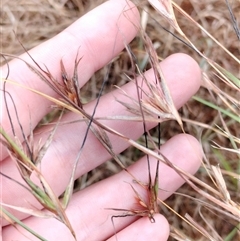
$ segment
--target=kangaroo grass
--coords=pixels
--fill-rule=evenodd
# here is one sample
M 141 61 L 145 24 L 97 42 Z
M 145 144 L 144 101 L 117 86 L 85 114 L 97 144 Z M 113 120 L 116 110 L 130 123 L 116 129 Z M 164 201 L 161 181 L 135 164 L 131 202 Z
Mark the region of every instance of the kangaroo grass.
M 49 216 L 54 217 L 65 224 L 69 229 L 75 238 L 75 234 L 59 200 L 55 195 L 51 188 L 46 181 L 37 167 L 41 161 L 52 141 L 53 136 L 57 128 L 57 124 L 53 129 L 46 141 L 45 144 L 36 148 L 33 144 L 33 135 L 32 131 L 28 140 L 25 135 L 21 126 L 16 108 L 15 110 L 19 126 L 21 127 L 21 131 L 24 138 L 24 143 L 27 148 L 26 152 L 24 147 L 20 142 L 18 138 L 14 133 L 15 133 L 11 115 L 8 115 L 12 128 L 12 131 L 14 135 L 14 140 L 6 133 L 2 126 L 0 126 L 0 131 L 1 137 L 0 141 L 7 149 L 13 161 L 15 161 L 16 165 L 23 180 L 25 181 L 29 188 L 26 188 L 38 201 L 45 208 L 53 214 Z M 39 216 L 40 212 L 22 208 L 20 207 L 15 207 L 2 203 L 1 205 L 10 207 L 32 215 Z M 40 182 L 42 187 L 40 187 L 34 183 L 31 179 L 31 174 L 36 174 L 36 175 Z M 3 89 L 4 97 L 6 94 L 5 89 L 6 85 L 6 81 L 4 81 L 4 91 Z M 12 215 L 7 215 L 5 211 L 5 216 L 11 219 Z M 8 102 L 5 103 L 7 110 L 8 108 Z M 0 173 L 6 177 L 8 175 Z M 13 103 L 15 107 L 14 101 L 11 97 Z M 14 181 L 15 180 L 9 177 L 8 178 Z M 46 217 L 46 215 L 42 213 L 43 216 Z M 17 223 L 22 224 L 22 221 Z M 59 118 L 61 120 L 61 114 Z M 6 96 L 4 99 L 6 100 Z
M 29 68 L 34 72 L 56 92 L 64 102 L 55 99 L 42 94 L 34 90 L 30 90 L 50 99 L 55 103 L 65 108 L 67 108 L 79 113 L 86 119 L 87 127 L 86 133 L 75 162 L 70 180 L 63 197 L 63 209 L 67 206 L 70 200 L 72 194 L 74 181 L 74 175 L 82 150 L 86 140 L 88 132 L 91 129 L 96 136 L 118 164 L 126 171 L 128 172 L 119 159 L 114 153 L 109 140 L 105 131 L 107 131 L 120 137 L 131 143 L 134 141 L 120 134 L 95 120 L 94 115 L 98 102 L 96 105 L 92 115 L 87 114 L 84 110 L 81 101 L 80 92 L 78 83 L 77 70 L 76 70 L 80 60 L 76 57 L 73 77 L 69 78 L 67 74 L 62 61 L 60 62 L 64 87 L 54 79 L 48 69 L 44 70 L 35 62 L 33 58 L 29 55 L 37 67 L 36 68 L 26 63 Z M 156 79 L 156 87 L 160 83 L 158 89 L 154 90 L 154 86 L 149 84 L 144 77 L 143 73 L 139 73 L 147 84 L 151 94 L 153 102 L 150 102 L 148 106 L 145 106 L 145 110 L 149 110 L 155 104 L 161 112 L 157 112 L 158 114 L 157 118 L 165 119 L 167 114 L 172 118 L 177 120 L 182 127 L 181 120 L 174 106 L 162 72 L 158 65 L 157 55 L 151 50 L 154 48 L 150 40 L 144 32 L 143 34 L 144 42 L 148 51 L 152 65 L 155 71 Z M 150 163 L 148 157 L 148 164 L 149 182 L 147 190 L 149 199 L 145 202 L 136 191 L 133 187 L 132 187 L 141 205 L 147 209 L 143 210 L 130 210 L 128 214 L 124 214 L 123 216 L 131 216 L 135 215 L 140 216 L 148 216 L 151 222 L 155 222 L 153 215 L 157 212 L 159 212 L 157 201 L 158 197 L 158 176 L 159 162 L 157 163 L 155 179 L 153 183 L 152 181 L 150 173 Z M 143 109 L 144 102 L 141 99 L 139 91 L 141 91 L 140 85 L 138 83 L 135 75 L 136 86 L 138 97 L 139 107 L 142 119 L 144 132 L 146 133 L 145 120 L 145 115 Z M 130 49 L 126 46 L 129 54 L 132 59 L 133 74 L 135 72 L 135 68 L 139 70 L 135 64 Z M 148 149 L 147 139 L 145 135 L 145 142 L 147 151 Z M 119 209 L 113 208 L 113 210 L 126 211 L 126 209 Z M 103 89 L 101 89 L 98 99 L 100 98 Z M 155 103 L 155 99 L 157 99 L 158 103 Z M 159 134 L 159 144 L 160 142 L 160 132 Z M 149 94 L 144 93 L 150 98 Z M 105 80 L 102 86 L 104 86 Z
M 36 159 L 30 159 L 24 150 L 23 146 L 17 141 L 11 139 L 8 134 L 4 131 L 2 127 L 0 129 L 0 133 L 2 137 L 0 140 L 2 144 L 6 146 L 13 161 L 14 160 L 18 168 L 19 172 L 21 176 L 28 186 L 27 191 L 28 189 L 31 193 L 45 209 L 49 211 L 53 214 L 52 217 L 54 217 L 65 224 L 69 229 L 75 238 L 75 233 L 71 226 L 71 225 L 58 198 L 57 198 L 49 185 L 42 175 L 40 171 L 36 166 L 37 161 L 39 163 L 44 155 L 51 141 L 53 135 L 51 134 L 48 141 L 46 141 L 46 144 L 41 147 L 38 153 L 31 152 L 31 158 L 36 157 Z M 39 216 L 39 212 L 25 209 L 19 207 L 15 207 L 7 205 L 8 204 L 1 203 L 1 205 L 10 207 L 16 209 L 20 210 L 24 212 Z M 42 187 L 40 187 L 34 183 L 31 179 L 31 175 L 35 173 L 41 183 Z M 13 217 L 8 215 L 9 218 Z M 47 215 L 42 215 L 45 217 Z
M 178 172 L 187 182 L 183 187 L 168 200 L 164 201 L 158 200 L 161 205 L 161 212 L 169 220 L 171 228 L 171 236 L 168 240 L 236 240 L 239 230 L 239 168 L 239 99 L 239 58 L 239 44 L 236 40 L 239 36 L 239 28 L 235 19 L 239 10 L 238 2 L 219 1 L 215 0 L 207 1 L 165 1 L 163 7 L 159 8 L 156 1 L 137 2 L 141 12 L 143 28 L 147 34 L 146 38 L 138 38 L 126 47 L 126 51 L 121 53 L 112 66 L 110 76 L 112 83 L 119 83 L 125 81 L 136 81 L 132 77 L 133 67 L 130 72 L 126 67 L 135 65 L 135 72 L 148 84 L 142 75 L 142 71 L 151 65 L 152 61 L 147 50 L 150 46 L 145 42 L 148 38 L 153 42 L 154 50 L 157 54 L 153 61 L 163 59 L 171 53 L 179 52 L 185 52 L 191 55 L 200 63 L 203 74 L 202 87 L 196 96 L 201 102 L 192 99 L 180 112 L 181 120 L 186 132 L 198 137 L 204 151 L 202 166 L 195 177 L 172 165 L 162 155 L 151 150 L 150 145 L 158 150 L 149 133 L 147 138 L 151 140 L 148 146 L 129 139 L 100 124 L 100 119 L 92 117 L 79 108 L 79 104 L 84 98 L 82 92 L 79 102 L 69 81 L 69 76 L 64 69 L 64 61 L 60 63 L 66 84 L 62 90 L 67 98 L 56 99 L 41 93 L 37 93 L 52 101 L 60 108 L 64 108 L 80 115 L 80 121 L 85 121 L 87 126 L 92 121 L 90 128 L 112 156 L 116 159 L 120 159 L 117 165 L 124 169 L 126 165 L 121 165 L 123 159 L 116 155 L 112 149 L 107 133 L 111 133 L 125 140 L 136 149 L 153 156 L 158 160 L 164 162 Z M 97 5 L 99 1 L 89 1 L 85 3 L 67 0 L 65 5 L 40 1 L 36 9 L 34 4 L 29 12 L 27 3 L 19 10 L 14 1 L 9 0 L 6 4 L 10 8 L 3 8 L 3 12 L 6 19 L 3 28 L 7 34 L 3 35 L 3 47 L 5 52 L 15 51 L 16 55 L 21 51 L 11 30 L 17 26 L 11 24 L 9 20 L 15 19 L 14 23 L 18 23 L 18 35 L 25 46 L 31 47 L 56 34 L 85 12 Z M 109 116 L 104 119 L 115 119 L 127 121 L 138 121 L 145 122 L 150 121 L 161 122 L 160 113 L 164 113 L 163 108 L 169 106 L 160 106 L 159 100 L 163 97 L 162 88 L 151 83 L 149 87 L 150 93 L 144 93 L 140 84 L 137 88 L 142 95 L 136 100 L 129 98 L 130 103 L 122 103 L 121 99 L 117 100 L 128 108 L 136 116 Z M 162 131 L 161 136 L 164 141 L 179 132 L 174 131 L 179 123 L 171 124 L 166 123 L 168 131 Z M 144 216 L 149 214 L 149 200 L 142 200 L 141 196 L 133 190 L 133 193 L 140 203 L 139 211 L 145 211 Z M 105 74 L 102 69 L 93 78 L 93 90 L 97 88 L 96 80 L 102 79 Z M 42 27 L 44 16 L 40 16 L 43 12 L 52 17 L 46 19 L 46 25 Z M 137 216 L 137 213 L 130 212 L 139 210 L 123 210 L 116 210 Z M 142 96 L 149 98 L 146 103 L 138 104 Z M 16 153 L 21 148 L 16 140 L 11 141 L 17 145 Z M 32 169 L 23 164 L 20 168 L 25 168 L 28 173 Z M 23 150 L 24 157 L 19 153 L 20 158 L 29 157 Z M 81 63 L 80 58 L 76 58 L 75 64 Z M 18 84 L 7 79 L 8 84 Z M 155 9 L 150 8 L 148 3 L 153 4 Z M 45 77 L 51 72 L 46 69 Z M 156 76 L 160 75 L 155 66 Z M 3 137 L 2 142 L 9 144 Z M 133 54 L 138 57 L 135 62 Z M 156 186 L 153 180 L 151 187 Z M 21 18 L 24 7 L 25 14 Z M 44 7 L 45 11 L 38 11 Z M 67 124 L 62 122 L 58 125 Z M 132 179 L 138 181 L 137 177 Z M 153 134 L 158 136 L 158 132 Z M 56 125 L 53 121 L 52 125 Z
M 114 224 L 114 218 L 132 216 L 142 217 L 147 216 L 151 223 L 155 223 L 154 214 L 159 213 L 158 196 L 158 190 L 159 180 L 158 176 L 159 166 L 159 162 L 157 162 L 156 171 L 154 181 L 152 179 L 150 170 L 151 170 L 150 166 L 150 162 L 148 154 L 147 155 L 148 178 L 147 191 L 147 200 L 144 200 L 138 193 L 134 187 L 130 184 L 132 189 L 135 194 L 135 199 L 137 199 L 137 203 L 142 207 L 139 209 L 132 209 L 128 210 L 123 208 L 110 208 L 110 210 L 125 212 L 122 214 L 112 216 L 111 219 L 114 229 L 117 240 L 117 236 Z M 139 105 L 139 109 L 138 111 L 142 119 L 144 136 L 145 140 L 145 145 L 147 149 L 148 147 L 147 132 L 145 118 L 144 109 L 143 111 L 142 91 L 138 82 L 136 74 L 136 68 L 140 73 L 140 71 L 137 65 L 137 60 L 135 56 L 132 52 L 128 45 L 126 48 L 130 57 L 134 79 L 136 86 L 137 95 L 138 99 L 137 102 Z M 132 112 L 137 113 L 136 109 L 128 107 Z M 140 181 L 139 182 L 135 177 L 134 181 L 143 186 Z M 157 76 L 161 78 L 162 74 L 160 71 Z M 159 149 L 160 147 L 160 131 L 159 133 Z M 139 75 L 146 81 L 143 74 Z M 158 79 L 156 76 L 156 86 L 158 83 Z M 128 106 L 125 103 L 121 102 L 124 106 Z M 165 91 L 169 94 L 168 90 L 166 87 Z M 169 99 L 171 100 L 169 95 L 168 95 Z

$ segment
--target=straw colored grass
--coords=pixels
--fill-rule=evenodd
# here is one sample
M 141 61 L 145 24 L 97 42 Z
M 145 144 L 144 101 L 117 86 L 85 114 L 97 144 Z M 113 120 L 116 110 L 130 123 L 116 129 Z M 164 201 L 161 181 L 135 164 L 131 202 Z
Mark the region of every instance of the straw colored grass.
M 240 228 L 238 224 L 239 206 L 239 178 L 240 171 L 239 154 L 239 79 L 239 46 L 239 41 L 232 23 L 229 10 L 225 1 L 212 0 L 208 1 L 184 0 L 176 0 L 174 10 L 177 22 L 185 37 L 164 17 L 146 1 L 135 1 L 141 13 L 143 23 L 146 27 L 146 32 L 152 41 L 160 60 L 176 52 L 182 52 L 191 55 L 199 64 L 203 72 L 202 86 L 196 95 L 179 111 L 184 123 L 184 130 L 199 139 L 202 145 L 204 156 L 203 164 L 195 176 L 199 181 L 195 189 L 196 181 L 190 177 L 190 181 L 180 188 L 175 195 L 171 196 L 166 202 L 175 212 L 184 217 L 193 225 L 198 227 L 205 235 L 193 228 L 184 220 L 176 215 L 165 206 L 161 204 L 161 212 L 168 220 L 171 225 L 171 236 L 168 240 L 206 240 L 212 238 L 216 240 L 236 240 Z M 50 1 L 36 1 L 30 0 L 20 1 L 17 5 L 15 0 L 3 0 L 2 7 L 2 52 L 18 55 L 25 51 L 16 39 L 17 37 L 25 47 L 29 49 L 54 36 L 84 14 L 105 1 L 82 1 L 78 0 Z M 75 182 L 76 190 L 82 188 L 117 172 L 122 169 L 118 165 L 112 162 L 108 162 Z M 111 84 L 121 85 L 128 80 L 124 74 L 129 72 L 130 61 L 126 50 L 114 64 L 111 70 Z M 163 142 L 182 131 L 176 121 L 169 121 L 161 124 L 161 137 Z M 95 98 L 99 90 L 98 79 L 103 78 L 104 70 L 100 70 L 92 78 L 85 88 L 84 96 L 88 95 L 90 100 Z M 141 155 L 135 148 L 131 147 L 120 155 L 122 162 L 127 166 L 134 162 Z M 135 39 L 131 44 L 131 48 L 139 59 L 143 69 L 150 64 L 145 65 L 144 58 L 146 54 L 141 46 L 139 39 Z M 185 41 L 190 40 L 199 52 L 190 48 L 162 28 L 162 26 L 170 31 Z M 231 1 L 232 11 L 237 15 L 240 11 L 239 1 Z M 196 22 L 191 21 L 187 14 Z M 210 199 L 205 192 L 210 193 Z M 108 86 L 109 91 L 114 87 Z M 1 58 L 2 64 L 6 61 Z M 200 24 L 201 30 L 196 23 Z M 157 134 L 152 131 L 153 136 Z

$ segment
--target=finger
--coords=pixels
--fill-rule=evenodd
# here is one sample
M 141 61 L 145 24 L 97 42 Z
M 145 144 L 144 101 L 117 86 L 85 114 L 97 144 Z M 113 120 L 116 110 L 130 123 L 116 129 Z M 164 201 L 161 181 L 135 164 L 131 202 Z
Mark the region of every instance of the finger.
M 119 212 L 112 210 L 106 210 L 106 208 L 120 208 L 128 210 L 135 210 L 140 208 L 136 203 L 135 195 L 129 184 L 133 185 L 141 197 L 145 198 L 147 194 L 146 189 L 137 184 L 133 183 L 132 177 L 122 170 L 122 172 L 95 184 L 85 189 L 75 193 L 66 211 L 72 225 L 77 234 L 77 240 L 86 240 L 87 238 L 93 240 L 99 240 L 99 236 L 103 240 L 114 235 L 114 231 L 118 232 L 137 219 L 134 217 L 122 217 L 114 218 L 114 228 L 111 221 L 111 217 L 124 214 L 124 212 Z M 199 143 L 191 136 L 182 134 L 172 138 L 161 147 L 161 152 L 175 165 L 189 173 L 195 173 L 199 167 L 201 158 L 201 152 Z M 30 217 L 23 222 L 45 237 L 50 239 L 56 235 L 60 237 L 69 237 L 69 231 L 61 224 L 57 220 L 49 219 L 39 220 L 38 218 Z M 170 196 L 172 192 L 179 188 L 185 181 L 173 170 L 161 162 L 159 170 L 159 183 L 160 187 L 159 194 L 159 198 L 163 200 Z M 148 174 L 146 161 L 146 157 L 144 157 L 128 169 L 140 181 L 144 183 L 148 183 Z M 19 234 L 17 230 L 10 226 L 3 230 L 3 237 L 9 237 L 16 238 Z M 151 168 L 151 172 L 155 173 L 156 159 L 150 158 Z M 55 227 L 53 231 L 47 227 Z
M 122 230 L 115 235 L 111 237 L 108 241 L 114 241 L 118 240 L 119 241 L 128 239 L 128 240 L 147 241 L 145 240 L 157 241 L 161 240 L 162 241 L 168 240 L 169 234 L 169 225 L 167 221 L 162 215 L 156 214 L 155 217 L 155 223 L 151 223 L 147 217 L 142 218 L 134 222 L 133 223 Z
M 65 189 L 69 180 L 74 162 L 85 134 L 86 125 L 77 123 L 72 125 L 67 125 L 59 127 L 53 142 L 41 163 L 41 171 L 48 182 L 53 189 L 56 195 L 60 195 Z M 201 75 L 198 65 L 188 55 L 179 54 L 171 56 L 162 62 L 161 66 L 166 78 L 175 103 L 178 108 L 186 102 L 199 88 Z M 87 172 L 110 158 L 110 155 L 105 151 L 100 143 L 96 139 L 93 134 L 89 133 L 88 138 L 83 150 L 76 172 L 76 178 Z M 39 207 L 35 199 L 25 190 L 18 185 L 4 178 L 2 180 L 5 189 L 3 191 L 3 196 L 5 203 L 20 206 L 29 206 L 29 204 Z M 116 91 L 103 96 L 98 107 L 98 115 L 104 116 L 115 115 L 129 115 L 123 106 L 116 102 L 115 98 L 128 102 L 130 100 L 124 99 L 120 91 Z M 142 123 L 117 121 L 104 121 L 107 125 L 132 139 L 137 139 L 143 132 Z M 21 179 L 15 166 L 10 160 L 6 160 L 1 164 L 2 172 L 20 181 Z M 126 148 L 129 144 L 115 136 L 109 135 L 110 140 L 113 146 L 113 149 L 117 154 Z M 133 83 L 129 83 L 123 88 L 132 98 L 137 98 L 136 88 Z M 96 102 L 92 102 L 85 107 L 90 114 Z M 153 72 L 150 70 L 145 74 L 149 80 L 154 79 Z M 76 118 L 74 114 L 70 114 L 64 118 L 72 121 Z M 14 213 L 17 217 L 22 218 L 27 215 Z M 156 123 L 149 123 L 147 127 L 152 128 Z M 20 195 L 24 195 L 25 199 L 18 199 Z M 40 135 L 40 139 L 44 140 L 44 136 Z
M 79 47 L 79 56 L 83 57 L 78 67 L 79 82 L 81 87 L 85 84 L 96 71 L 105 65 L 124 48 L 124 43 L 128 43 L 136 36 L 139 19 L 139 15 L 137 10 L 132 3 L 125 0 L 108 1 L 90 12 L 81 18 L 55 37 L 28 52 L 44 70 L 46 65 L 54 78 L 61 82 L 60 60 L 63 60 L 67 73 L 73 74 L 74 62 Z M 7 85 L 7 90 L 12 94 L 25 133 L 28 137 L 29 131 L 29 112 L 31 116 L 31 125 L 33 129 L 39 122 L 50 110 L 51 103 L 46 99 L 29 91 L 22 88 L 11 85 Z M 17 82 L 51 96 L 56 96 L 56 93 L 49 87 L 35 74 L 27 66 L 23 61 L 16 59 L 9 63 L 10 73 L 9 79 Z M 4 129 L 10 132 L 10 125 L 5 111 L 1 119 Z M 35 66 L 34 64 L 26 54 L 19 57 Z M 14 118 L 14 125 L 16 129 L 17 136 L 21 137 L 19 128 Z M 2 68 L 3 76 L 7 76 L 7 66 Z M 14 113 L 13 105 L 9 103 L 10 113 Z M 3 159 L 8 154 L 4 148 L 2 155 Z

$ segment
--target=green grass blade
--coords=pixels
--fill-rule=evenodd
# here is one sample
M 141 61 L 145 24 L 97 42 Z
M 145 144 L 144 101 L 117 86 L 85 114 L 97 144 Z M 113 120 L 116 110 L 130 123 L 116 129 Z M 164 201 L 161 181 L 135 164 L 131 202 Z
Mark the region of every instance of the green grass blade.
M 239 228 L 240 228 L 240 224 L 239 224 L 235 227 L 234 228 L 224 239 L 224 241 L 230 241 L 237 240 Z
M 14 216 L 5 209 L 2 207 L 0 207 L 2 212 L 6 215 L 12 220 L 23 228 L 27 230 L 30 233 L 36 237 L 40 240 L 44 241 L 48 241 L 48 240 L 44 238 L 37 233 L 26 225 L 21 221 Z
M 223 114 L 238 122 L 239 124 L 240 122 L 240 117 L 234 114 L 228 110 L 222 108 L 214 104 L 199 97 L 195 96 L 193 96 L 193 99 L 209 107 L 211 107 L 211 108 L 219 111 Z
M 239 88 L 240 88 L 240 80 L 234 75 L 225 69 L 220 66 L 216 64 L 215 66 L 220 70 L 218 71 L 221 71 L 233 84 Z

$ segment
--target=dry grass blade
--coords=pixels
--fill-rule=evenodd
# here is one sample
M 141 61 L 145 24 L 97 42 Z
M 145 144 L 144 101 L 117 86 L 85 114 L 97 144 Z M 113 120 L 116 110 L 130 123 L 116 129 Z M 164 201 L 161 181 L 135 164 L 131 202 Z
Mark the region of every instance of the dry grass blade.
M 228 108 L 234 113 L 237 115 L 238 115 L 239 108 L 238 105 L 238 100 L 232 96 L 228 94 L 223 90 L 218 87 L 217 86 L 217 85 L 210 80 L 206 73 L 203 73 L 203 81 L 202 85 L 207 89 L 210 91 L 212 91 L 218 95 L 225 103 Z M 221 80 L 227 85 L 232 88 L 237 92 L 239 91 L 239 87 L 240 81 L 236 78 L 235 77 L 236 81 L 231 81 L 233 78 L 228 78 L 225 71 L 225 74 L 224 72 L 225 70 L 221 67 L 219 65 L 215 64 L 215 65 L 219 70 L 223 75 L 224 73 L 224 78 L 222 78 L 219 76 L 217 77 Z
M 172 226 L 170 228 L 170 237 L 171 237 L 175 240 L 182 241 L 191 240 L 190 238 L 185 235 L 182 231 Z
M 62 110 L 59 116 L 58 120 L 56 124 L 50 133 L 47 139 L 44 144 L 40 147 L 39 147 L 37 151 L 34 151 L 33 137 L 33 133 L 31 132 L 30 138 L 32 138 L 32 141 L 29 143 L 32 143 L 32 147 L 34 160 L 35 165 L 36 165 L 40 164 L 42 159 L 46 153 L 51 143 L 52 143 L 53 137 L 57 129 L 63 114 L 63 110 Z
M 198 184 L 199 184 L 206 187 L 206 185 L 206 184 L 194 178 L 190 178 L 189 180 L 189 175 L 182 171 L 171 163 L 165 156 L 161 154 L 161 155 L 165 162 L 166 163 L 176 171 L 177 171 L 182 178 L 196 191 L 214 203 L 225 209 L 227 211 L 237 216 L 239 221 L 240 221 L 240 217 L 238 217 L 240 209 L 240 206 L 236 203 L 232 201 L 229 195 L 227 195 L 227 200 L 226 197 L 225 199 L 226 195 L 219 192 L 217 193 L 215 192 L 221 200 L 218 199 L 213 196 L 210 195 L 206 192 L 196 186 L 190 179 L 191 179 L 198 182 Z M 222 178 L 220 180 L 219 173 L 216 178 L 216 175 L 215 177 L 221 185 L 223 190 L 224 186 L 225 188 L 225 183 L 223 186 L 223 182 L 224 182 Z M 210 187 L 207 187 L 209 189 L 210 191 Z M 185 177 L 188 176 L 188 178 Z
M 34 209 L 26 208 L 10 205 L 3 203 L 0 204 L 3 206 L 4 208 L 4 206 L 18 211 L 23 213 L 30 214 L 28 215 L 33 216 L 41 218 L 55 218 L 59 220 L 59 218 L 53 213 L 51 213 L 46 211 Z
M 182 118 L 182 121 L 187 123 L 191 123 L 193 125 L 198 126 L 204 128 L 208 130 L 210 130 L 220 135 L 221 136 L 228 138 L 229 137 L 229 133 L 224 132 L 224 131 L 219 128 L 212 127 L 211 125 L 206 124 L 196 121 L 184 118 Z M 232 136 L 232 137 L 236 143 L 240 144 L 240 139 L 236 137 Z M 215 143 L 217 147 L 219 145 Z M 235 152 L 235 150 L 230 150 L 233 151 Z
M 196 228 L 197 226 L 197 229 L 201 231 L 201 232 L 208 240 L 215 241 L 219 240 L 219 239 L 217 239 L 211 236 L 207 230 L 200 225 L 191 217 L 187 214 L 185 215 L 188 221 L 192 223 Z M 221 240 L 223 239 L 220 239 L 220 241 Z
M 178 196 L 183 196 L 187 198 L 195 201 L 195 202 L 199 204 L 199 206 L 206 208 L 210 212 L 215 212 L 219 214 L 225 215 L 227 217 L 232 218 L 230 219 L 237 221 L 238 223 L 239 219 L 239 218 L 233 214 L 229 212 L 227 212 L 220 207 L 216 206 L 214 203 L 210 203 L 206 201 L 204 201 L 200 199 L 193 197 L 189 195 L 182 194 L 182 193 L 177 192 L 174 194 L 180 195 Z
M 133 179 L 134 180 L 136 180 L 136 177 L 133 176 L 124 165 L 120 158 L 114 151 L 112 145 L 108 136 L 106 132 L 101 128 L 96 125 L 91 125 L 91 127 L 90 127 L 92 132 L 96 137 L 102 144 L 103 146 L 108 152 L 111 156 L 121 168 L 129 174 Z
M 220 168 L 215 166 L 211 166 L 211 168 L 213 172 L 213 176 L 215 177 L 217 186 L 220 191 L 221 195 L 222 195 L 222 199 L 227 203 L 231 202 L 231 198 L 226 186 L 225 182 L 222 175 Z
M 224 150 L 234 153 L 238 154 L 239 156 L 240 154 L 240 149 L 236 149 L 235 151 L 235 149 L 227 148 L 223 147 L 218 144 L 214 142 L 213 141 L 214 145 L 211 146 L 215 148 L 215 149 Z M 236 137 L 234 138 L 237 143 L 239 144 L 240 142 L 240 140 Z
M 179 11 L 197 26 L 203 31 L 217 44 L 230 56 L 238 63 L 240 63 L 240 60 L 239 60 L 229 51 L 218 41 L 209 33 L 199 24 L 181 8 L 175 3 L 173 1 L 172 3 L 176 8 Z M 203 54 L 201 54 L 191 41 L 190 41 L 182 31 L 179 31 L 179 32 L 194 48 L 197 52 L 209 61 L 210 66 L 213 62 Z
M 182 216 L 172 208 L 166 203 L 163 201 L 159 199 L 158 199 L 160 203 L 161 203 L 166 207 L 174 214 L 179 217 L 185 222 L 183 223 L 186 223 L 194 229 L 196 230 L 203 235 L 204 235 L 204 231 L 203 233 L 200 228 L 199 230 L 198 227 L 193 223 L 189 221 L 185 218 Z M 172 229 L 176 231 L 177 230 L 173 228 L 175 227 L 171 227 Z M 182 233 L 181 236 L 184 236 Z
M 159 13 L 163 15 L 175 29 L 182 35 L 184 35 L 184 34 L 178 24 L 175 17 L 172 5 L 172 1 L 170 0 L 148 0 L 148 1 Z
M 200 208 L 199 213 L 202 219 L 207 226 L 211 231 L 212 236 L 216 239 L 220 240 L 221 241 L 223 240 L 221 236 L 220 238 L 220 236 L 216 231 L 211 223 L 206 219 L 201 211 L 201 210 Z

